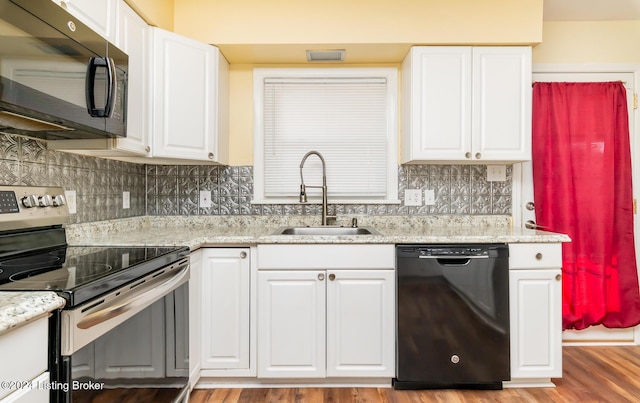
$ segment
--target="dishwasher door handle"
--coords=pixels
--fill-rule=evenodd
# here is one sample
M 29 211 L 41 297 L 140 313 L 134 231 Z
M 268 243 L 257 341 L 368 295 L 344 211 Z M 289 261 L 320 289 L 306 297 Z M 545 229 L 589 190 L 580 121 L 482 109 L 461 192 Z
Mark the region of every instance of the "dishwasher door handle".
M 443 256 L 419 256 L 420 259 L 472 259 L 487 259 L 490 257 L 488 256 L 470 256 L 460 255 L 456 256 L 447 255 Z

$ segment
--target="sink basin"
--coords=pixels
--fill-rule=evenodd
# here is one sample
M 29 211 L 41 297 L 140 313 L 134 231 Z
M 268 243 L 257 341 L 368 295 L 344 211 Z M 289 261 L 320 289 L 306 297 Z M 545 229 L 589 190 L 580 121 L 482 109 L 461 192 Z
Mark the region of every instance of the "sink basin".
M 304 226 L 306 227 L 284 227 L 277 230 L 273 235 L 302 235 L 321 236 L 330 235 L 334 236 L 353 235 L 379 235 L 379 233 L 371 228 L 363 227 L 349 227 L 327 226 L 310 227 Z

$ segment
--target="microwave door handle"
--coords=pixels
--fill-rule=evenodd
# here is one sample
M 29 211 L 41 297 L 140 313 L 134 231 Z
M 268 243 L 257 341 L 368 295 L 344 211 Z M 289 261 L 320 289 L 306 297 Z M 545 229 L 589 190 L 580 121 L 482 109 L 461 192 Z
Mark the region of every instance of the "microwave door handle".
M 114 106 L 112 101 L 115 97 L 115 86 L 114 84 L 115 76 L 112 70 L 113 63 L 109 58 L 91 57 L 88 66 L 87 70 L 85 90 L 87 109 L 90 116 L 100 118 L 108 117 L 111 113 L 110 106 L 111 102 L 111 108 Z M 105 68 L 107 75 L 107 97 L 105 105 L 105 108 L 97 108 L 95 102 L 95 92 L 96 74 L 98 68 Z
M 108 82 L 107 85 L 107 99 L 105 104 L 105 108 L 103 117 L 112 117 L 114 107 L 117 96 L 117 79 L 115 61 L 111 58 L 105 58 L 106 64 Z

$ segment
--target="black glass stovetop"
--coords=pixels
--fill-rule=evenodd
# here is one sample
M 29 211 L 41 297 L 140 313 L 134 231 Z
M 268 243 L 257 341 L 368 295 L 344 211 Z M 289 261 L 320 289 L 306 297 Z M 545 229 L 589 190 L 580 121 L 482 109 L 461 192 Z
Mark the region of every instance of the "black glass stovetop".
M 0 291 L 54 291 L 67 300 L 66 308 L 74 307 L 173 263 L 189 255 L 188 247 L 94 247 L 64 246 L 51 250 L 0 259 Z

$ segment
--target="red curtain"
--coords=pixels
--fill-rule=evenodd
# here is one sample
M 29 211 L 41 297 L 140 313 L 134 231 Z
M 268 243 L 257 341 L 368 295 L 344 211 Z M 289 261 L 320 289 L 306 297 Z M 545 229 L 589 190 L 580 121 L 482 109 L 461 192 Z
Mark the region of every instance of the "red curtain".
M 612 328 L 630 327 L 640 323 L 640 300 L 634 243 L 632 177 L 626 92 L 621 82 L 588 83 L 538 83 L 533 85 L 533 160 L 534 194 L 537 223 L 551 231 L 568 234 L 573 242 L 563 244 L 563 329 L 580 329 L 599 324 Z

